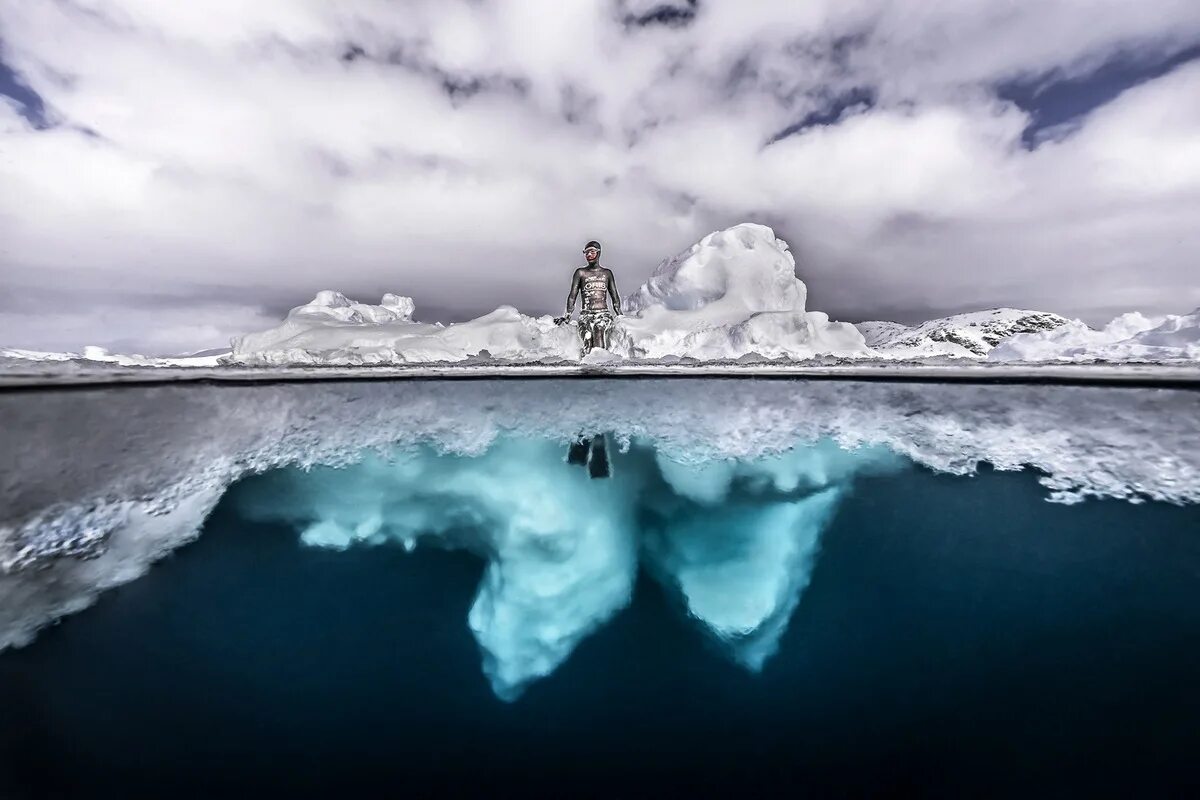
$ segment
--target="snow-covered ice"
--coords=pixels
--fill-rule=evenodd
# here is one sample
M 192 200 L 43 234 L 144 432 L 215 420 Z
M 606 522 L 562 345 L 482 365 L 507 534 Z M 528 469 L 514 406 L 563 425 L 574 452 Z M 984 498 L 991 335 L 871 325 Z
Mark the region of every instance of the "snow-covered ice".
M 459 364 L 485 361 L 500 364 L 577 363 L 611 365 L 684 360 L 711 362 L 779 360 L 790 364 L 818 359 L 909 361 L 950 358 L 961 361 L 1200 361 L 1199 314 L 1149 318 L 1135 312 L 1120 316 L 1100 332 L 1051 312 L 1006 308 L 964 313 L 909 326 L 887 321 L 835 322 L 822 312 L 807 310 L 807 286 L 798 276 L 790 247 L 767 226 L 744 223 L 711 234 L 658 266 L 648 280 L 625 295 L 623 314 L 616 319 L 607 351 L 584 360 L 576 323 L 557 326 L 550 315 L 530 316 L 507 304 L 470 321 L 448 324 L 414 321 L 416 302 L 410 297 L 386 293 L 378 305 L 356 302 L 333 290 L 320 291 L 310 303 L 292 309 L 280 326 L 234 338 L 231 352 L 165 358 L 114 354 L 93 346 L 78 354 L 0 349 L 0 361 L 91 362 L 133 367 L 283 366 Z M 628 289 L 630 270 L 620 263 L 614 267 L 619 286 Z
M 474 320 L 448 325 L 412 321 L 415 304 L 411 298 L 389 294 L 384 296 L 380 305 L 357 303 L 334 291 L 322 291 L 308 304 L 293 309 L 280 327 L 235 338 L 230 362 L 242 364 L 365 364 L 455 362 L 483 354 L 514 361 L 548 361 L 580 358 L 581 345 L 573 327 L 555 325 L 551 316 L 530 317 L 507 305 Z
M 124 367 L 178 367 L 209 368 L 218 366 L 231 351 L 225 350 L 207 351 L 202 353 L 173 356 L 147 356 L 139 354 L 126 354 L 112 353 L 103 347 L 86 345 L 80 353 L 39 351 L 9 348 L 0 348 L 0 365 L 7 361 L 16 362 L 33 362 L 59 364 L 70 362 L 113 365 Z
M 1053 330 L 1010 336 L 988 353 L 988 360 L 1034 362 L 1059 361 L 1079 361 L 1156 362 L 1186 360 L 1200 361 L 1200 308 L 1189 314 L 1150 317 L 1134 312 L 1118 316 L 1102 329 L 1096 331 L 1077 319 Z
M 683 252 L 663 261 L 645 283 L 625 296 L 624 315 L 617 318 L 607 352 L 585 363 L 611 363 L 680 359 L 715 361 L 780 359 L 794 363 L 823 357 L 907 361 L 943 358 L 980 361 L 1200 360 L 1196 315 L 1150 319 L 1136 313 L 1124 315 L 1100 332 L 1051 312 L 1009 308 L 963 313 L 910 326 L 884 321 L 849 323 L 831 321 L 825 313 L 807 310 L 807 291 L 788 246 L 767 226 L 745 223 L 708 235 Z M 413 300 L 387 294 L 379 306 L 356 303 L 333 291 L 323 291 L 310 303 L 292 310 L 281 327 L 237 338 L 226 363 L 249 365 L 318 364 L 335 365 L 461 362 L 487 357 L 515 363 L 581 361 L 582 351 L 574 325 L 556 326 L 550 316 L 530 317 L 507 305 L 471 321 L 447 325 L 413 322 Z M 627 274 L 617 265 L 618 284 L 628 282 Z
M 625 381 L 434 381 L 242 386 L 167 385 L 109 390 L 0 394 L 3 435 L 0 450 L 0 647 L 26 643 L 43 624 L 88 606 L 100 591 L 136 578 L 160 557 L 197 536 L 209 512 L 230 484 L 251 473 L 272 473 L 238 494 L 246 513 L 293 523 L 308 546 L 336 548 L 397 543 L 408 548 L 429 540 L 478 552 L 488 564 L 468 622 L 485 655 L 485 669 L 498 695 L 513 698 L 527 683 L 551 672 L 587 634 L 624 607 L 639 563 L 679 596 L 689 615 L 739 663 L 756 670 L 768 659 L 804 591 L 824 532 L 840 501 L 862 475 L 917 464 L 956 475 L 970 475 L 984 460 L 1000 470 L 1036 469 L 1051 501 L 1071 503 L 1094 497 L 1200 503 L 1200 396 L 1187 390 L 1112 390 L 1078 387 L 872 384 L 678 379 Z M 614 477 L 596 482 L 562 459 L 567 441 L 606 431 L 613 446 Z
M 624 315 L 617 318 L 609 352 L 623 358 L 688 357 L 698 359 L 733 359 L 749 354 L 770 358 L 806 359 L 821 355 L 864 357 L 874 355 L 854 325 L 830 321 L 824 313 L 806 311 L 806 286 L 795 274 L 795 262 L 786 244 L 768 227 L 748 223 L 710 234 L 689 249 L 661 263 L 649 280 L 625 298 Z M 583 351 L 574 325 L 556 326 L 551 316 L 530 317 L 507 305 L 471 321 L 448 325 L 413 322 L 414 301 L 388 294 L 379 306 L 354 303 L 335 291 L 323 291 L 310 303 L 292 310 L 281 327 L 236 338 L 229 362 L 241 364 L 357 364 L 457 362 L 482 354 L 517 362 L 579 360 Z M 618 283 L 628 278 L 618 271 Z
M 981 359 L 1003 340 L 1016 334 L 1053 330 L 1069 323 L 1068 319 L 1052 313 L 1009 308 L 998 308 L 984 311 L 965 313 L 927 321 L 917 326 L 905 326 L 898 323 L 883 321 L 870 321 L 855 324 L 871 348 L 888 358 L 911 360 L 934 357 L 946 357 L 960 359 Z

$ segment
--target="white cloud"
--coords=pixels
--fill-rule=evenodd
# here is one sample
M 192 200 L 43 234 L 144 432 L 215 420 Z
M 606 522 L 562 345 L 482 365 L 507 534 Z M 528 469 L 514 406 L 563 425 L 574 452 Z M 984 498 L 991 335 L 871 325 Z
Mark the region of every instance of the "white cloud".
M 10 283 L 49 289 L 97 286 L 186 297 L 195 286 L 246 293 L 237 303 L 146 309 L 137 333 L 118 333 L 84 308 L 86 292 L 64 295 L 78 344 L 151 340 L 150 324 L 216 330 L 255 324 L 264 298 L 301 303 L 318 287 L 407 293 L 421 305 L 474 310 L 512 302 L 534 312 L 557 309 L 581 242 L 600 237 L 626 291 L 634 288 L 658 261 L 713 228 L 748 219 L 769 222 L 792 238 L 816 308 L 951 310 L 1006 302 L 1101 318 L 1119 307 L 1172 312 L 1200 304 L 1195 272 L 1200 243 L 1194 220 L 1200 217 L 1200 69 L 1190 65 L 1131 90 L 1030 153 L 1020 145 L 1027 116 L 994 96 L 997 82 L 1084 73 L 1115 54 L 1153 60 L 1200 38 L 1200 5 L 1180 0 L 1055 0 L 1026 4 L 960 0 L 900 5 L 879 0 L 702 4 L 692 25 L 630 28 L 623 18 L 654 7 L 620 2 L 419 2 L 275 0 L 164 3 L 157 0 L 67 0 L 5 5 L 0 11 L 4 58 L 39 92 L 59 127 L 35 131 L 9 103 L 0 106 L 0 268 Z M 870 89 L 877 103 L 768 145 L 774 135 L 853 87 Z

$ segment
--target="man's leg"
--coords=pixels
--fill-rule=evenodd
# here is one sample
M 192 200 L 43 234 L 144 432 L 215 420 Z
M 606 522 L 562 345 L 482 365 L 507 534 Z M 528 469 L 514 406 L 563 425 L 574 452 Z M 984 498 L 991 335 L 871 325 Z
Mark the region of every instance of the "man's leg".
M 569 446 L 567 456 L 567 463 L 572 465 L 583 466 L 588 462 L 590 439 L 579 435 Z
M 585 356 L 590 352 L 594 345 L 594 327 L 590 321 L 581 317 L 579 321 L 579 329 L 583 344 L 583 352 Z
M 601 478 L 607 478 L 611 476 L 611 469 L 606 446 L 606 438 L 603 433 L 592 437 L 590 456 L 588 460 L 589 476 L 594 479 Z

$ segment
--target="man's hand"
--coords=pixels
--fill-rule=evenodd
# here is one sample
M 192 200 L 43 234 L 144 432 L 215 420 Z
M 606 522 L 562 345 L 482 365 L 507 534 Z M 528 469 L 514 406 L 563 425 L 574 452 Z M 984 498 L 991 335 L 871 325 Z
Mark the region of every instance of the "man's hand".
M 569 320 L 569 316 L 561 316 L 559 317 L 555 317 L 553 321 L 555 325 L 559 325 L 560 326 L 564 324 Z

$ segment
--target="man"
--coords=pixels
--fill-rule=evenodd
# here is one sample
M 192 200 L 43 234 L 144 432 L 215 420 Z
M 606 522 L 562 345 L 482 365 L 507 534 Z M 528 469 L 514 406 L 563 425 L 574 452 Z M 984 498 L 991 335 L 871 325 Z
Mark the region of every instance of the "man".
M 565 323 L 572 315 L 577 295 L 582 292 L 581 307 L 579 318 L 579 331 L 583 342 L 585 355 L 595 347 L 608 348 L 609 342 L 608 335 L 614 324 L 614 314 L 608 309 L 607 299 L 611 296 L 616 316 L 621 314 L 620 300 L 615 284 L 613 273 L 599 263 L 601 247 L 597 241 L 589 241 L 583 251 L 588 266 L 575 269 L 566 305 L 566 315 L 555 320 L 559 324 Z

